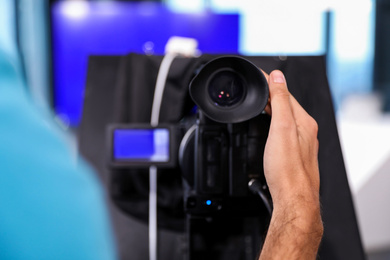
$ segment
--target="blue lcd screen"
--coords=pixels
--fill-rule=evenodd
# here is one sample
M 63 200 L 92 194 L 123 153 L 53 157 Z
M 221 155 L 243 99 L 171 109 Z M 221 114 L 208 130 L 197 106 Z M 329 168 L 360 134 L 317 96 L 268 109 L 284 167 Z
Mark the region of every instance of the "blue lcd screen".
M 123 161 L 146 162 L 168 162 L 170 157 L 169 154 L 170 141 L 168 129 L 160 128 L 154 129 L 115 129 L 113 135 L 113 156 L 115 161 Z

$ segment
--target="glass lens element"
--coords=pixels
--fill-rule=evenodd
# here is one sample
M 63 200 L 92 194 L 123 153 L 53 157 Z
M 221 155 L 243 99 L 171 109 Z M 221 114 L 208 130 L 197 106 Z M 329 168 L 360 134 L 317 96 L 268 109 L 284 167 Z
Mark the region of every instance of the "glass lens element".
M 220 71 L 213 76 L 209 82 L 208 88 L 208 92 L 211 99 L 216 105 L 223 107 L 229 107 L 234 105 L 238 103 L 243 99 L 245 91 L 243 81 L 241 77 L 236 73 L 232 71 Z

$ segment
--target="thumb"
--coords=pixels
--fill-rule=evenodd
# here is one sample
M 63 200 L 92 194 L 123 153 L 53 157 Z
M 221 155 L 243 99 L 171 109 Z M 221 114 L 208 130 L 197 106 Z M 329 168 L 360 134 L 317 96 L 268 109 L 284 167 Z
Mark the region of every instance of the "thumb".
M 288 90 L 286 81 L 284 76 L 282 72 L 278 70 L 276 70 L 270 73 L 269 80 L 270 104 L 272 112 L 272 120 L 280 121 L 282 122 L 285 120 L 294 120 L 293 115 L 292 109 L 290 101 L 290 93 Z

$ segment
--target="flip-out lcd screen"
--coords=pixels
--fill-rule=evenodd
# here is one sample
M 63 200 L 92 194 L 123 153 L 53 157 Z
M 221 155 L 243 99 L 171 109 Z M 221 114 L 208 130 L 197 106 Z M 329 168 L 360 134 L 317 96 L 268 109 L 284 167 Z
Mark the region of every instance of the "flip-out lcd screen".
M 155 128 L 151 129 L 115 129 L 113 133 L 113 147 L 112 154 L 114 161 L 157 162 L 168 162 L 170 158 L 170 138 L 168 129 L 160 128 Z

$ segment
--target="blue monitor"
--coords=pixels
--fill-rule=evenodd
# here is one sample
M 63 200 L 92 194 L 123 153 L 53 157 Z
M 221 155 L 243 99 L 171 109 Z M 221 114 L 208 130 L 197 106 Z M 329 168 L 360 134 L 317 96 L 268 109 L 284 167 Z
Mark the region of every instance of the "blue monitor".
M 220 54 L 238 54 L 239 14 L 217 14 L 209 12 L 191 13 L 179 13 L 171 11 L 163 5 L 158 3 L 137 3 L 106 1 L 59 1 L 51 4 L 53 71 L 54 84 L 53 89 L 55 113 L 64 121 L 76 128 L 81 119 L 84 89 L 86 78 L 88 55 L 123 55 L 130 52 L 143 53 L 147 52 L 159 55 L 164 53 L 165 44 L 171 36 L 191 37 L 197 39 L 199 44 L 199 50 L 204 53 Z

